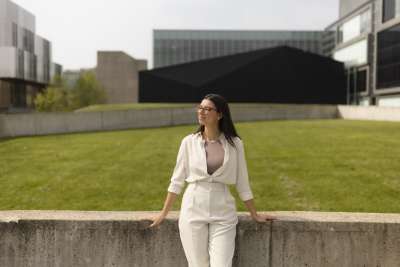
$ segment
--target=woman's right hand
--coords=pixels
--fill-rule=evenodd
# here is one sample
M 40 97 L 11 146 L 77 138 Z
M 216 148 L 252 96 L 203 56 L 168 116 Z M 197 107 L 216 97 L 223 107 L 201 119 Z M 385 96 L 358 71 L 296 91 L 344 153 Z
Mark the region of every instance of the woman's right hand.
M 161 224 L 164 219 L 165 219 L 166 215 L 162 212 L 160 213 L 155 217 L 152 219 L 150 219 L 154 222 L 149 226 L 149 228 L 156 227 Z
M 155 217 L 151 219 L 154 222 L 148 227 L 150 228 L 155 227 L 161 224 L 161 223 L 165 218 L 169 212 L 177 196 L 177 194 L 170 192 L 168 192 L 168 194 L 164 204 L 164 206 L 160 213 Z

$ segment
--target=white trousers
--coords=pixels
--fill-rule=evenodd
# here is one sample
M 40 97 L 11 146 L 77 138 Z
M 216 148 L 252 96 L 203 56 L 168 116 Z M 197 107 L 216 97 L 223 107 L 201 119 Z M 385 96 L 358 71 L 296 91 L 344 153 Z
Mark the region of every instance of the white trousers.
M 238 221 L 235 200 L 231 194 L 227 185 L 220 183 L 202 182 L 189 183 L 183 195 L 181 209 L 179 217 L 179 228 L 180 236 L 189 267 L 231 267 L 233 258 L 235 245 L 236 227 Z

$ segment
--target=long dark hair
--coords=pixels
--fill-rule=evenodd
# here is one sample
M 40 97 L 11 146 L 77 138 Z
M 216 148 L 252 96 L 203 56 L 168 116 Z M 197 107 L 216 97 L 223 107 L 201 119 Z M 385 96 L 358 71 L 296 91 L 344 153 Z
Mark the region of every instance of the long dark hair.
M 213 102 L 216 108 L 218 113 L 222 113 L 222 116 L 218 123 L 219 129 L 224 135 L 228 142 L 234 147 L 235 147 L 235 145 L 232 138 L 235 137 L 240 137 L 237 133 L 232 120 L 229 107 L 227 102 L 225 98 L 220 95 L 216 94 L 208 94 L 202 99 L 206 99 L 209 100 Z M 204 125 L 200 125 L 198 129 L 194 132 L 196 133 L 201 132 L 202 135 L 204 131 Z

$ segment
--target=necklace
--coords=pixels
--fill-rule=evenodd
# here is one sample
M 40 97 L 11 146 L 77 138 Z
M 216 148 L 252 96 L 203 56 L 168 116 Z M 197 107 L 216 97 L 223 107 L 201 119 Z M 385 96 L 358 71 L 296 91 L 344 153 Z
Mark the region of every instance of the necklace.
M 215 139 L 215 140 L 208 139 L 208 137 L 203 136 L 206 142 L 213 143 L 214 143 L 218 142 L 219 139 Z

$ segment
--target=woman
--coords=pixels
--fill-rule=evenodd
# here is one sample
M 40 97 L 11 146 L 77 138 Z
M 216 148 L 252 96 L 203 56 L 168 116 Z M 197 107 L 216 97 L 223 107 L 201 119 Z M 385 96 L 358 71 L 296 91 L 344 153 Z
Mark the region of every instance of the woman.
M 254 207 L 253 196 L 249 183 L 243 144 L 234 127 L 227 102 L 222 96 L 215 94 L 207 94 L 198 107 L 198 119 L 200 126 L 196 132 L 188 135 L 182 140 L 163 209 L 150 226 L 154 227 L 160 224 L 169 212 L 178 194 L 180 194 L 186 181 L 188 185 L 183 196 L 181 209 L 178 222 L 181 241 L 190 267 L 231 267 L 234 252 L 237 218 L 235 201 L 229 191 L 228 184 L 235 184 L 240 198 L 245 204 L 253 219 L 258 222 L 264 222 L 275 219 L 275 217 L 266 215 L 259 215 Z

